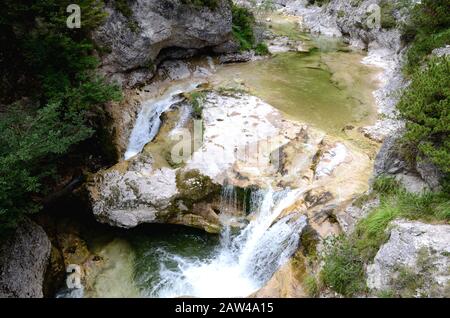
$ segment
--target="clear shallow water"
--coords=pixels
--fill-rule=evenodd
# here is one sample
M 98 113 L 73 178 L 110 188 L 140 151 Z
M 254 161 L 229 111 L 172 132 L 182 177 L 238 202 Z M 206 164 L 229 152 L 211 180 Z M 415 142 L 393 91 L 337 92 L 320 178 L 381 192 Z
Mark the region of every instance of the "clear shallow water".
M 359 125 L 371 123 L 375 118 L 376 113 L 372 93 L 375 84 L 373 78 L 375 70 L 359 63 L 363 56 L 359 53 L 329 52 L 318 52 L 308 54 L 293 53 L 283 53 L 269 59 L 238 65 L 230 65 L 219 67 L 215 79 L 216 85 L 225 87 L 234 81 L 241 82 L 254 94 L 285 113 L 289 118 L 311 124 L 330 133 L 336 133 L 348 124 Z

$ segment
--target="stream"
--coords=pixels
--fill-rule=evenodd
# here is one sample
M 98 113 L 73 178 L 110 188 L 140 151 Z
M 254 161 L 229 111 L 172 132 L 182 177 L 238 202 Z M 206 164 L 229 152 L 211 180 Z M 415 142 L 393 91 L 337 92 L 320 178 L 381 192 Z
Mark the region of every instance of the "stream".
M 213 235 L 181 226 L 151 224 L 133 229 L 119 235 L 95 233 L 85 236 L 90 250 L 104 258 L 107 265 L 96 278 L 90 289 L 85 291 L 84 297 L 246 297 L 255 292 L 267 283 L 272 276 L 298 249 L 301 230 L 306 226 L 306 217 L 290 214 L 279 218 L 282 211 L 295 203 L 303 189 L 273 189 L 269 186 L 265 189 L 253 190 L 248 203 L 245 227 L 239 230 L 226 225 L 219 235 Z M 375 77 L 377 70 L 361 63 L 365 53 L 349 50 L 336 39 L 308 38 L 291 23 L 282 21 L 273 25 L 274 32 L 307 41 L 317 48 L 308 53 L 285 52 L 269 58 L 240 64 L 217 65 L 209 81 L 213 87 L 245 86 L 248 91 L 281 111 L 287 119 L 306 123 L 336 137 L 348 138 L 343 132 L 343 127 L 368 125 L 374 122 L 377 114 L 372 93 L 377 87 Z M 180 94 L 194 90 L 201 83 L 187 80 L 181 83 L 175 83 L 160 97 L 144 102 L 130 137 L 125 159 L 129 159 L 138 153 L 156 137 L 162 124 L 160 115 L 181 100 Z M 236 191 L 232 186 L 223 188 L 222 199 L 226 205 L 236 205 Z M 222 214 L 222 218 L 233 218 Z M 228 220 L 222 220 L 224 224 L 229 224 Z

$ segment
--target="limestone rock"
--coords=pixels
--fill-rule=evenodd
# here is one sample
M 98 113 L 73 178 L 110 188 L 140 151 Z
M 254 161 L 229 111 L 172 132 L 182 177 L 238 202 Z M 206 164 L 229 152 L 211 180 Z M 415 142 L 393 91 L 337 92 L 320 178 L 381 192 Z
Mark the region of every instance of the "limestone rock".
M 101 69 L 104 73 L 120 83 L 131 86 L 145 79 L 151 78 L 157 60 L 161 52 L 163 58 L 172 57 L 173 53 L 179 57 L 184 55 L 179 52 L 187 51 L 190 55 L 192 49 L 198 49 L 221 46 L 218 50 L 222 52 L 232 48 L 223 45 L 231 40 L 232 17 L 229 1 L 219 0 L 217 8 L 211 9 L 205 6 L 200 7 L 184 4 L 179 0 L 137 0 L 133 1 L 125 1 L 132 12 L 131 16 L 126 17 L 114 7 L 115 1 L 109 1 L 106 7 L 108 17 L 103 25 L 95 32 L 94 37 L 99 46 L 108 48 L 109 52 L 102 59 Z M 129 74 L 138 70 L 139 76 Z
M 449 296 L 450 284 L 450 275 L 449 271 L 450 265 L 450 225 L 434 225 L 402 220 L 393 222 L 390 237 L 387 243 L 382 246 L 375 257 L 373 264 L 369 265 L 367 269 L 368 276 L 367 283 L 370 288 L 379 291 L 391 290 L 399 293 L 397 283 L 399 279 L 401 279 L 400 275 L 410 275 L 414 280 L 416 285 L 409 296 L 427 296 L 425 297 Z
M 51 243 L 43 229 L 29 219 L 25 219 L 19 226 L 14 234 L 1 244 L 0 249 L 0 298 L 43 298 L 43 282 L 45 273 L 49 259 L 51 250 Z

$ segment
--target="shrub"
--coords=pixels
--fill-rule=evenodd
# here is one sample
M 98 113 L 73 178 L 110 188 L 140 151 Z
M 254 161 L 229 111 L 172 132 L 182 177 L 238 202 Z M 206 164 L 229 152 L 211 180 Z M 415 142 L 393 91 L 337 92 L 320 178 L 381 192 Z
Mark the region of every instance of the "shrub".
M 91 32 L 104 21 L 105 15 L 102 9 L 104 3 L 94 0 L 78 0 L 83 16 L 81 29 L 67 29 L 66 24 L 67 13 L 65 8 L 73 2 L 69 0 L 35 0 L 31 6 L 28 0 L 9 0 L 2 3 L 3 9 L 0 21 L 0 44 L 2 48 L 0 55 L 1 81 L 1 97 L 3 102 L 10 105 L 1 110 L 0 125 L 0 208 L 0 230 L 1 234 L 15 226 L 25 214 L 38 211 L 46 197 L 58 182 L 58 170 L 66 163 L 73 168 L 76 163 L 75 156 L 81 161 L 89 157 L 86 153 L 92 150 L 94 144 L 104 146 L 102 142 L 94 141 L 92 137 L 99 138 L 102 130 L 100 122 L 104 115 L 102 104 L 110 100 L 119 100 L 120 92 L 116 86 L 106 84 L 103 79 L 95 76 L 95 69 L 98 63 L 94 55 L 94 45 L 90 37 Z M 21 102 L 12 102 L 26 96 Z M 92 143 L 89 147 L 87 142 L 88 138 Z
M 270 54 L 269 50 L 266 44 L 264 43 L 259 43 L 255 48 L 255 53 L 258 55 L 266 55 Z
M 190 94 L 190 99 L 193 109 L 193 117 L 197 119 L 201 119 L 202 117 L 203 105 L 206 95 L 204 92 L 194 92 Z
M 411 74 L 419 67 L 424 59 L 433 49 L 444 46 L 450 43 L 450 14 L 449 16 L 450 6 L 448 0 L 423 0 L 412 8 L 409 20 L 403 27 L 402 31 L 404 40 L 412 43 L 407 55 L 407 60 L 406 71 Z
M 404 92 L 397 106 L 401 116 L 406 122 L 406 132 L 404 136 L 403 141 L 407 149 L 412 149 L 418 152 L 411 157 L 415 157 L 420 153 L 431 160 L 442 172 L 448 175 L 450 172 L 450 111 L 450 76 L 449 58 L 444 57 L 432 59 L 428 64 L 426 69 L 414 72 L 411 84 Z
M 253 46 L 255 41 L 253 31 L 253 26 L 255 22 L 255 19 L 252 13 L 248 9 L 232 4 L 232 31 L 234 36 L 239 42 L 241 50 L 250 50 Z
M 394 14 L 394 10 L 395 8 L 393 3 L 388 0 L 387 0 L 380 2 L 381 14 L 380 20 L 382 29 L 391 29 L 397 26 L 397 22 L 395 17 Z
M 324 264 L 320 276 L 323 283 L 327 286 L 340 294 L 347 296 L 352 296 L 365 290 L 366 288 L 365 280 L 364 263 L 351 241 L 343 236 L 340 236 L 326 242 L 324 252 Z

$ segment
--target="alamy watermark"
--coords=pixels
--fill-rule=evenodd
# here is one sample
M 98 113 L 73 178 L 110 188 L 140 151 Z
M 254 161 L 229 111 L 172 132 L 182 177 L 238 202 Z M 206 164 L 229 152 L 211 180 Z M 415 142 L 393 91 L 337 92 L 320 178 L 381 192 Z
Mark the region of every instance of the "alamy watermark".
M 81 268 L 79 265 L 73 264 L 69 264 L 66 269 L 67 276 L 66 281 L 67 288 L 72 289 L 78 289 L 82 288 L 81 279 Z
M 66 18 L 66 25 L 69 29 L 73 29 L 77 28 L 77 29 L 81 28 L 81 9 L 79 5 L 75 4 L 71 4 L 67 6 L 66 11 L 66 12 L 71 14 Z

